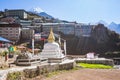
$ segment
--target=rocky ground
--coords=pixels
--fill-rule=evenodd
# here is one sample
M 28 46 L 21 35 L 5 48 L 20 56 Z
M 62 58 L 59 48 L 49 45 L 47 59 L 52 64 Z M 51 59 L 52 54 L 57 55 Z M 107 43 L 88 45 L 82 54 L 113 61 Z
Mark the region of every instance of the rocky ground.
M 73 70 L 69 71 L 56 75 L 54 75 L 54 76 L 42 79 L 41 80 L 116 80 L 120 80 L 120 75 L 119 77 L 120 73 L 120 70 L 118 69 L 80 69 L 78 70 Z M 40 80 L 39 78 L 34 79 L 36 80 Z

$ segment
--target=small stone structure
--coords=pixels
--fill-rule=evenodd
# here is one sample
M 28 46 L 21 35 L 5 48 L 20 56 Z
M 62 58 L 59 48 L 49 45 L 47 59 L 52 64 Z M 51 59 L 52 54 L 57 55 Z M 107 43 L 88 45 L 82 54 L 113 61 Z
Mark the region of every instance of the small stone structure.
M 25 53 L 18 55 L 18 57 L 16 59 L 16 65 L 24 66 L 28 66 L 34 64 L 38 64 L 36 63 L 40 64 L 41 60 L 39 56 L 35 55 L 33 55 L 30 53 Z

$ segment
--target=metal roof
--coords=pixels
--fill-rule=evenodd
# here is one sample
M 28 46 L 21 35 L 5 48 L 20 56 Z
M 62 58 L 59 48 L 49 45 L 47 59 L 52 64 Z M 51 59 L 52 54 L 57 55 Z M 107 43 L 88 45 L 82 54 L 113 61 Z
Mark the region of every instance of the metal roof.
M 0 41 L 7 42 L 13 42 L 9 40 L 0 36 Z

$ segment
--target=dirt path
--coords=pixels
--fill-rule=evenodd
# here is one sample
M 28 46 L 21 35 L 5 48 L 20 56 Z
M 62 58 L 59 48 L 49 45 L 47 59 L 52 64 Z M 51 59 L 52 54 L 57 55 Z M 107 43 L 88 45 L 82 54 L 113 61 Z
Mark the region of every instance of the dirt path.
M 82 69 L 78 70 L 65 72 L 61 74 L 55 75 L 49 78 L 41 79 L 44 80 L 120 80 L 120 70 L 112 69 Z

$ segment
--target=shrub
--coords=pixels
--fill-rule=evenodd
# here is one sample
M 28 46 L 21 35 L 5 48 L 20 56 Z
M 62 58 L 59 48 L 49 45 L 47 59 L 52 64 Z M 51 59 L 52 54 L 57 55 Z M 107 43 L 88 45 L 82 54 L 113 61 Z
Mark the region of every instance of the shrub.
M 20 50 L 17 50 L 13 53 L 17 55 L 21 54 L 21 51 Z
M 0 53 L 0 56 L 5 56 L 7 53 L 8 55 L 8 51 L 4 51 Z
M 16 72 L 8 73 L 7 78 L 7 80 L 21 80 L 22 76 L 22 72 L 18 72 L 20 71 Z
M 113 67 L 111 66 L 100 64 L 93 64 L 83 63 L 79 63 L 80 66 L 84 68 L 85 68 L 98 69 L 111 69 Z
M 3 69 L 1 70 L 6 69 L 9 67 L 8 63 L 2 62 L 0 64 L 0 70 Z
M 105 57 L 109 58 L 120 57 L 120 51 L 115 51 L 113 52 L 107 52 L 105 53 Z

